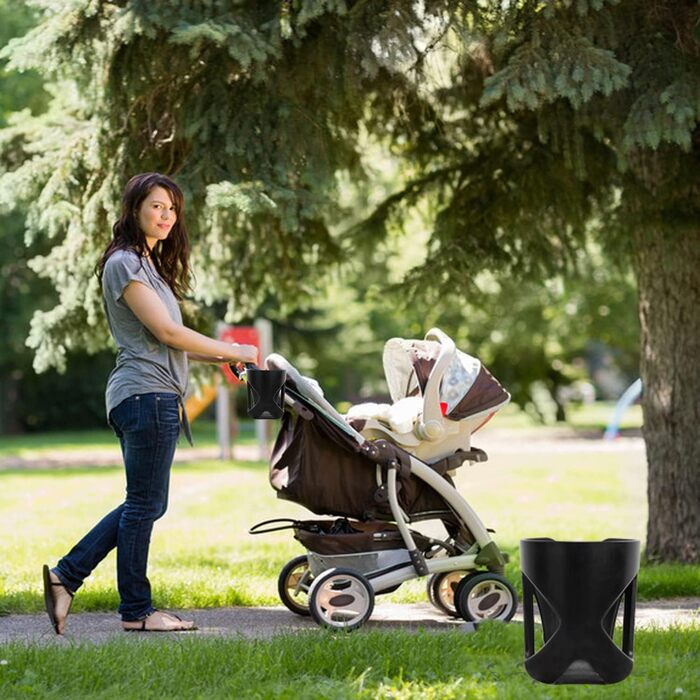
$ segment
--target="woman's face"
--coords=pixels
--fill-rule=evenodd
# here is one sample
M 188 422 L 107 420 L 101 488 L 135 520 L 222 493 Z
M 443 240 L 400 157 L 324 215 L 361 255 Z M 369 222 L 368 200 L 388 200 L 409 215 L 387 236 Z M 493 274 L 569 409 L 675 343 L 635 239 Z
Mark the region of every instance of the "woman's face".
M 137 215 L 137 221 L 139 226 L 144 233 L 149 250 L 153 249 L 154 245 L 159 241 L 165 240 L 168 236 L 177 219 L 176 210 L 169 191 L 160 186 L 155 186 L 151 190 L 139 208 Z

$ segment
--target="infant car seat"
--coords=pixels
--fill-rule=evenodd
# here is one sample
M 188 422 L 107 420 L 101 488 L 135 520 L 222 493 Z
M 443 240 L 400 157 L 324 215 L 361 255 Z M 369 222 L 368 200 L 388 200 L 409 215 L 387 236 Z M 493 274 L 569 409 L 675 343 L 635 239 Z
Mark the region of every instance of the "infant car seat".
M 452 339 L 439 329 L 433 328 L 426 335 L 424 340 L 393 338 L 386 342 L 383 357 L 384 368 L 392 404 L 363 403 L 351 407 L 345 419 L 366 438 L 384 438 L 402 447 L 419 458 L 430 463 L 471 447 L 471 434 L 484 425 L 498 410 L 509 402 L 511 396 L 477 359 L 457 350 Z

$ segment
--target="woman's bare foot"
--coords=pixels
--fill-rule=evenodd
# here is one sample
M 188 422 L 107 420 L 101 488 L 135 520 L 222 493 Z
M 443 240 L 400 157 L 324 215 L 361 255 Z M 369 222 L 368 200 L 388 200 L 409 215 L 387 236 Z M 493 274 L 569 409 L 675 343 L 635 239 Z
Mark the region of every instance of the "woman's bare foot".
M 128 631 L 159 632 L 189 631 L 197 629 L 193 621 L 189 621 L 183 620 L 174 614 L 161 611 L 155 611 L 142 620 L 136 621 L 123 621 L 123 630 Z
M 44 584 L 45 600 L 47 612 L 57 634 L 63 634 L 67 617 L 73 600 L 73 595 L 61 582 L 57 575 L 48 569 L 48 566 L 44 566 Z

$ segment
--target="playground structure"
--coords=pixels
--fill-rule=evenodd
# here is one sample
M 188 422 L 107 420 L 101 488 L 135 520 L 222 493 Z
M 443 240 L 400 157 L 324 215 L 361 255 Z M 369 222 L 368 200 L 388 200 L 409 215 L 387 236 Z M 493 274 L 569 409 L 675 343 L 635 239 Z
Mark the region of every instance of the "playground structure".
M 627 409 L 638 400 L 642 393 L 642 379 L 638 379 L 630 385 L 622 395 L 617 403 L 612 417 L 604 433 L 603 440 L 613 440 L 618 436 L 621 419 Z
M 194 422 L 211 404 L 216 399 L 218 392 L 218 387 L 214 384 L 205 386 L 201 391 L 201 394 L 194 394 L 186 400 L 185 405 L 189 421 Z

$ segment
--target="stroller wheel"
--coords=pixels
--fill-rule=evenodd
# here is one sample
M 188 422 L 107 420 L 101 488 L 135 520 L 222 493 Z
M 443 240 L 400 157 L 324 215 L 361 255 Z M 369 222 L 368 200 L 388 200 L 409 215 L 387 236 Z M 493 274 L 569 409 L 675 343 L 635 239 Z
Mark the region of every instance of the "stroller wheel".
M 310 616 L 308 601 L 309 590 L 313 581 L 313 576 L 309 568 L 307 555 L 300 555 L 289 561 L 282 569 L 278 578 L 278 594 L 284 605 L 291 611 L 299 615 Z
M 314 580 L 309 595 L 309 607 L 312 617 L 316 623 L 330 629 L 351 631 L 360 627 L 371 616 L 374 605 L 374 592 L 368 580 L 360 573 L 349 569 L 334 568 L 323 572 Z
M 456 609 L 454 599 L 457 588 L 460 582 L 468 573 L 467 571 L 450 571 L 431 575 L 428 579 L 426 586 L 428 598 L 431 604 L 439 610 L 450 616 L 456 617 L 460 616 Z
M 478 622 L 491 619 L 500 620 L 506 622 L 512 618 L 517 608 L 517 592 L 507 579 L 501 575 L 490 573 L 482 573 L 466 577 L 458 584 L 454 597 L 455 607 L 460 616 L 467 621 Z

